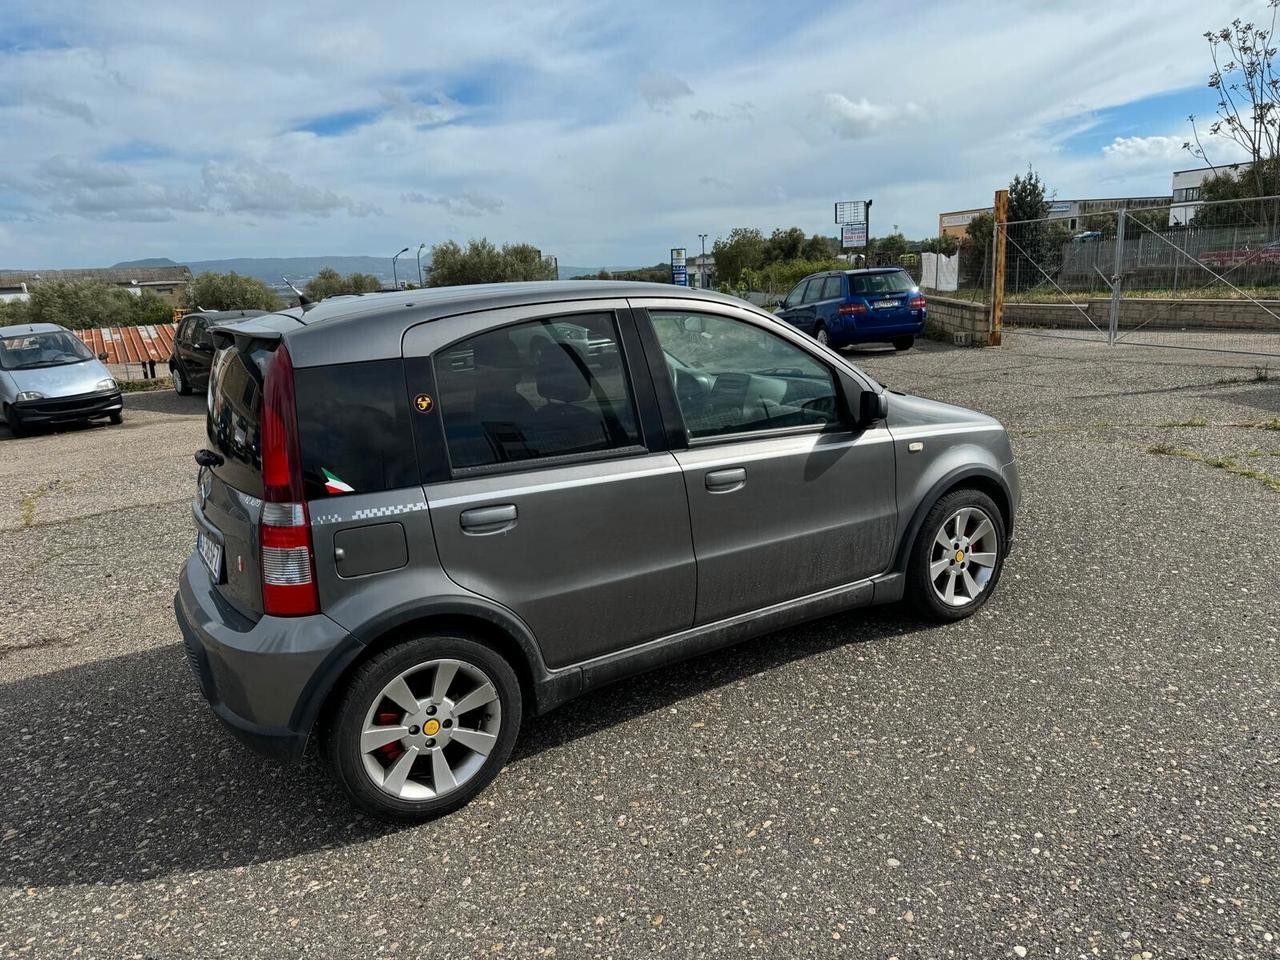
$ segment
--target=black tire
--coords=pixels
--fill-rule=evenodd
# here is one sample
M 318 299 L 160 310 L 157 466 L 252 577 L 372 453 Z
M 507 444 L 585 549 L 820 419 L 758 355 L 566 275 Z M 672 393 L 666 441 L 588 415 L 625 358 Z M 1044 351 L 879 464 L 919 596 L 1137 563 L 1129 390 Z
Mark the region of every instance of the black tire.
M 183 371 L 180 364 L 174 364 L 171 368 L 171 373 L 173 385 L 176 393 L 183 396 L 189 396 L 193 392 L 188 378 Z
M 122 412 L 117 412 L 109 414 L 109 422 L 113 425 L 120 425 L 123 420 L 123 416 Z
M 911 349 L 915 341 L 915 336 L 907 336 L 894 339 L 892 342 L 895 351 L 901 352 Z
M 1007 541 L 1004 518 L 994 501 L 986 494 L 974 488 L 961 488 L 945 495 L 928 512 L 913 544 L 906 571 L 906 599 L 916 613 L 925 618 L 941 622 L 954 622 L 972 615 L 986 603 L 998 584 L 1007 550 Z M 995 563 L 977 596 L 960 605 L 949 605 L 938 595 L 929 573 L 931 564 L 941 561 L 942 557 L 934 559 L 935 541 L 944 525 L 963 508 L 977 508 L 991 520 L 997 545 Z M 940 576 L 948 576 L 945 570 Z
M 15 411 L 10 407 L 6 406 L 5 411 L 5 419 L 8 427 L 11 433 L 14 437 L 21 437 L 26 435 L 27 429 L 20 419 Z
M 510 664 L 493 649 L 469 637 L 458 635 L 433 635 L 406 640 L 374 655 L 355 670 L 322 724 L 320 748 L 332 772 L 355 806 L 374 817 L 393 822 L 417 822 L 440 816 L 463 806 L 492 782 L 511 755 L 520 727 L 524 705 L 519 681 Z M 407 800 L 385 793 L 367 773 L 359 746 L 365 717 L 388 683 L 407 670 L 436 659 L 454 659 L 476 667 L 490 678 L 497 692 L 502 721 L 494 745 L 481 766 L 466 782 L 440 797 L 421 800 Z

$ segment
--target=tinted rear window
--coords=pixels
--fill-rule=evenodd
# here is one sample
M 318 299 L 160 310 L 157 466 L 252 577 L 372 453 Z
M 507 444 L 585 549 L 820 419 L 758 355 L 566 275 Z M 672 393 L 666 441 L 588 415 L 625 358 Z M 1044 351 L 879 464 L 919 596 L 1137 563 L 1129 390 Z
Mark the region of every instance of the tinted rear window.
M 851 294 L 861 296 L 884 294 L 895 294 L 908 292 L 916 286 L 909 274 L 904 271 L 891 271 L 893 272 L 855 275 L 850 275 Z
M 343 494 L 346 486 L 356 493 L 372 493 L 417 485 L 417 466 L 402 361 L 393 359 L 294 370 L 305 491 L 308 500 Z
M 234 488 L 255 497 L 263 496 L 260 454 L 260 420 L 263 376 L 273 350 L 265 346 L 249 348 L 245 354 L 232 347 L 217 353 L 212 367 L 207 410 L 207 432 L 211 448 L 222 455 L 224 463 L 212 469 L 218 477 Z

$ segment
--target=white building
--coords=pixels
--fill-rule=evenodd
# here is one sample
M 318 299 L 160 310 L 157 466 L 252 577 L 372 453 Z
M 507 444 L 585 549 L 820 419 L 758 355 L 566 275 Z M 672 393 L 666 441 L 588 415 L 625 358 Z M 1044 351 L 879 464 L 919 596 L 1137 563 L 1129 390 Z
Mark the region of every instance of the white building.
M 1229 171 L 1235 174 L 1242 170 L 1247 170 L 1252 164 L 1246 163 L 1212 166 L 1172 172 L 1172 203 L 1169 216 L 1169 226 L 1187 225 L 1200 207 L 1201 187 L 1206 180 L 1212 177 Z

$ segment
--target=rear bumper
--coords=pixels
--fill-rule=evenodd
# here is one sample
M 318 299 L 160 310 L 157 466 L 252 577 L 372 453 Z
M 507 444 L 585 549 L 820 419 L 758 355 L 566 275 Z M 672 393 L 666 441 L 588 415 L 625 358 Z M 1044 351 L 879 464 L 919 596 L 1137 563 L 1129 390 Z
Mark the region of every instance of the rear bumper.
M 174 600 L 175 614 L 190 665 L 200 691 L 232 733 L 258 753 L 290 761 L 301 756 L 317 715 L 338 676 L 364 646 L 326 615 L 292 618 L 263 617 L 256 621 L 244 617 L 219 597 L 200 559 L 193 554 L 184 565 Z
M 879 321 L 869 319 L 854 319 L 827 332 L 834 346 L 858 343 L 887 341 L 906 336 L 916 336 L 923 333 L 926 323 L 926 312 L 922 310 L 917 317 Z
M 32 401 L 14 402 L 11 407 L 20 422 L 24 424 L 49 424 L 77 422 L 118 413 L 124 408 L 120 390 L 106 393 L 91 394 L 69 397 L 47 398 Z

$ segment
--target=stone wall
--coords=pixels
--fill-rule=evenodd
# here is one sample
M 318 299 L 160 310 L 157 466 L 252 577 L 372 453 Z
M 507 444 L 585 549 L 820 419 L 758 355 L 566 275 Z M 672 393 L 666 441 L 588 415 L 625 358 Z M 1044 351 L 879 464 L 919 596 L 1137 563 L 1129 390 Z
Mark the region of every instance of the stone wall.
M 1263 306 L 1244 300 L 1139 299 L 1122 299 L 1119 326 L 1122 331 L 1142 325 L 1147 329 L 1219 329 L 1280 331 L 1280 301 L 1260 301 Z M 1110 299 L 1091 299 L 1078 302 L 1088 315 L 1089 321 L 1072 304 L 1051 304 L 1005 303 L 1004 319 L 1005 325 L 1062 328 L 1089 328 L 1092 324 L 1105 331 L 1109 325 Z
M 929 332 L 951 342 L 956 332 L 966 334 L 973 345 L 984 346 L 988 344 L 990 329 L 990 312 L 987 304 L 948 298 L 930 294 L 927 298 L 928 328 Z

